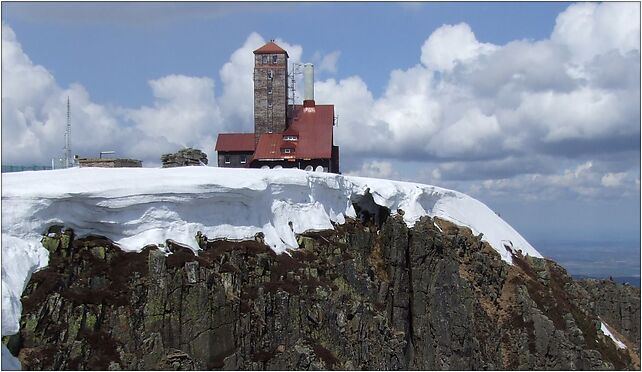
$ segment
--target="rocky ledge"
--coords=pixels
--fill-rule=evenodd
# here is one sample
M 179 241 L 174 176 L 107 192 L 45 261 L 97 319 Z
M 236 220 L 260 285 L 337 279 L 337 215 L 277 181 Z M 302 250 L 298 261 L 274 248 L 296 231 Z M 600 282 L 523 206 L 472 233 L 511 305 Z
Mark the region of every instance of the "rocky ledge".
M 522 256 L 512 251 L 514 266 L 502 261 L 498 253 L 471 232 L 443 220 L 424 217 L 410 230 L 399 216 L 388 218 L 381 226 L 351 220 L 329 231 L 299 235 L 300 249 L 278 256 L 257 237 L 255 241 L 211 241 L 199 234 L 201 250 L 197 256 L 189 249 L 169 240 L 164 246 L 147 246 L 139 253 L 124 253 L 103 236 L 75 237 L 73 231 L 53 226 L 42 241 L 50 253 L 49 267 L 33 274 L 22 298 L 23 308 L 19 334 L 4 339 L 10 351 L 19 358 L 24 369 L 267 369 L 272 370 L 295 369 L 639 369 L 640 320 L 640 290 L 616 285 L 575 281 L 553 261 Z M 628 348 L 620 348 L 600 330 L 602 320 Z

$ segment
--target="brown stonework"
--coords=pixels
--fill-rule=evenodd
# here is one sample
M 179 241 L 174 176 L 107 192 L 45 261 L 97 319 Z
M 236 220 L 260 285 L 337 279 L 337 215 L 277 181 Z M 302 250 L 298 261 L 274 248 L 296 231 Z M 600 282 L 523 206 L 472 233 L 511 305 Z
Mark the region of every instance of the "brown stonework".
M 288 97 L 287 93 L 288 85 L 287 81 L 288 73 L 288 61 L 287 54 L 255 54 L 254 83 L 254 106 L 255 134 L 257 143 L 260 134 L 282 132 L 286 130 L 287 118 L 287 102 Z
M 94 159 L 79 159 L 78 162 L 80 167 L 102 167 L 109 168 L 132 167 L 142 167 L 142 161 L 134 159 Z

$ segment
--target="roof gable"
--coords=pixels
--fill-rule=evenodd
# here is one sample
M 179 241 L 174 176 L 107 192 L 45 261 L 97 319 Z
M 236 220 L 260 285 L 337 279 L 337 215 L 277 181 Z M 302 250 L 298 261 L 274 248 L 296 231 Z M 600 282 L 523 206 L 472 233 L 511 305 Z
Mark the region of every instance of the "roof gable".
M 286 51 L 272 41 L 270 41 L 261 47 L 253 51 L 254 54 L 284 54 L 289 58 L 287 51 Z

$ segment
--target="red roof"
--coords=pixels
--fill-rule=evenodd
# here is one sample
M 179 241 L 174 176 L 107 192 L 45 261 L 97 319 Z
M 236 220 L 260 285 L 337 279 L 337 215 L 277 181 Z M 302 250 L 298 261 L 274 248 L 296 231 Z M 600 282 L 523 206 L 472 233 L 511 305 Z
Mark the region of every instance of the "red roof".
M 287 128 L 285 132 L 281 133 L 285 136 L 285 135 L 289 135 L 298 136 L 299 134 L 297 130 L 296 130 L 291 126 Z
M 255 137 L 254 133 L 226 133 L 218 135 L 217 141 L 215 149 L 218 153 L 220 151 L 227 152 L 237 151 L 240 152 L 253 152 L 255 149 Z
M 253 159 L 258 159 L 257 155 L 260 154 L 260 159 L 282 159 L 281 152 L 282 133 L 269 133 L 260 135 L 256 150 L 254 154 Z
M 272 41 L 271 41 L 266 44 L 253 52 L 255 54 L 285 54 L 289 57 L 286 51 Z
M 298 141 L 292 141 L 295 145 L 296 149 L 292 154 L 282 154 L 280 149 L 291 147 L 286 143 L 290 141 L 283 141 L 283 133 L 262 134 L 259 139 L 253 159 L 255 160 L 268 159 L 278 159 L 294 157 L 298 159 L 330 159 L 332 155 L 333 137 L 334 109 L 334 105 L 316 105 L 316 107 L 307 107 L 305 108 L 301 105 L 295 105 L 293 112 L 294 119 L 290 120 L 290 126 L 286 132 L 298 132 Z

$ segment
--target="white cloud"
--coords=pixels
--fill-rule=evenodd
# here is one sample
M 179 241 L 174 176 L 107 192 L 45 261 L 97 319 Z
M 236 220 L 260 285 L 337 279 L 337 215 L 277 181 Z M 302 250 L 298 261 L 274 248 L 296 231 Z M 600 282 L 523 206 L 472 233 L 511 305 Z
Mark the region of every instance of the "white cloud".
M 396 173 L 393 169 L 392 163 L 388 161 L 380 161 L 374 160 L 370 161 L 364 162 L 359 170 L 351 171 L 346 174 L 351 175 L 365 177 L 381 178 L 386 179 L 392 178 Z
M 527 122 L 535 129 L 543 131 L 542 141 L 547 142 L 554 142 L 571 139 L 585 139 L 589 140 L 611 135 L 623 134 L 634 135 L 639 132 L 639 128 L 633 125 L 635 106 L 633 97 L 628 97 L 621 92 L 598 89 L 587 87 L 581 87 L 570 92 L 551 92 L 525 93 L 524 98 L 516 111 L 520 120 Z
M 72 103 L 72 148 L 78 153 L 97 154 L 108 141 L 124 141 L 130 137 L 128 128 L 120 128 L 114 118 L 104 107 L 92 103 L 86 90 L 81 85 L 73 84 L 68 89 L 63 89 L 57 85 L 53 76 L 42 66 L 34 64 L 24 52 L 13 31 L 9 26 L 3 24 L 2 53 L 2 71 L 3 75 L 2 98 L 3 143 L 2 152 L 4 164 L 49 164 L 50 159 L 62 153 L 64 133 L 66 122 L 66 101 L 69 96 Z
M 621 186 L 623 182 L 627 175 L 627 173 L 623 172 L 620 172 L 616 173 L 608 173 L 603 176 L 601 180 L 601 184 L 606 187 L 616 187 Z
M 159 137 L 164 137 L 167 141 L 185 146 L 197 146 L 203 149 L 209 149 L 215 140 L 214 133 L 218 132 L 222 127 L 221 113 L 214 95 L 214 81 L 206 77 L 191 77 L 179 75 L 171 75 L 149 82 L 153 94 L 156 100 L 153 107 L 143 107 L 129 111 L 127 116 L 135 125 L 139 129 L 145 133 L 154 134 Z
M 635 181 L 639 176 L 639 168 L 631 168 L 625 172 L 609 173 L 604 173 L 605 164 L 592 161 L 588 161 L 565 168 L 550 174 L 523 174 L 509 178 L 495 179 L 488 179 L 476 184 L 481 185 L 473 193 L 480 195 L 491 195 L 497 197 L 504 197 L 508 195 L 526 200 L 556 200 L 567 199 L 576 197 L 590 200 L 632 197 L 639 196 L 639 187 Z
M 494 115 L 488 116 L 484 115 L 479 109 L 473 108 L 468 111 L 457 121 L 451 125 L 444 128 L 433 136 L 430 139 L 428 148 L 444 156 L 455 157 L 462 155 L 470 156 L 471 154 L 477 156 L 495 152 L 502 149 L 501 141 L 504 135 L 501 130 L 496 117 Z
M 454 25 L 446 25 L 442 26 L 433 32 L 423 45 L 421 49 L 421 62 L 428 68 L 435 71 L 451 71 L 458 63 L 469 62 L 480 55 L 487 54 L 497 49 L 497 47 L 491 44 L 478 42 L 474 34 L 468 25 L 464 23 Z
M 253 129 L 253 80 L 252 76 L 254 63 L 254 56 L 252 52 L 257 49 L 265 43 L 264 39 L 256 33 L 253 33 L 248 36 L 243 46 L 236 50 L 231 56 L 228 62 L 226 62 L 219 72 L 224 91 L 220 99 L 221 105 L 229 108 L 223 112 L 226 123 L 231 127 L 225 129 L 232 131 L 232 122 L 236 127 L 236 131 L 249 131 Z
M 61 156 L 66 119 L 66 98 L 70 96 L 72 121 L 72 151 L 81 156 L 95 156 L 102 150 L 114 150 L 118 156 L 142 159 L 148 167 L 160 164 L 160 154 L 188 146 L 200 148 L 207 153 L 210 160 L 214 160 L 214 146 L 218 132 L 252 130 L 253 109 L 252 100 L 253 51 L 265 43 L 264 39 L 256 33 L 251 34 L 242 47 L 235 51 L 220 72 L 223 94 L 219 97 L 215 97 L 214 80 L 208 77 L 196 77 L 181 75 L 168 75 L 149 81 L 154 101 L 152 105 L 135 108 L 119 107 L 108 107 L 95 103 L 83 86 L 73 83 L 67 90 L 59 86 L 50 72 L 43 66 L 34 64 L 24 52 L 12 29 L 3 23 L 2 55 L 3 83 L 2 91 L 3 147 L 2 154 L 4 164 L 49 164 L 51 158 Z M 291 61 L 299 63 L 303 48 L 277 39 L 278 44 L 288 51 Z
M 2 55 L 3 81 L 2 102 L 3 142 L 2 151 L 3 163 L 20 165 L 39 164 L 48 165 L 52 158 L 62 156 L 66 120 L 66 100 L 70 97 L 72 130 L 71 142 L 73 153 L 82 156 L 96 156 L 102 150 L 114 150 L 118 156 L 142 159 L 147 165 L 159 163 L 161 152 L 174 151 L 183 146 L 197 146 L 211 153 L 215 134 L 211 131 L 221 124 L 220 111 L 214 96 L 214 88 L 212 79 L 172 75 L 149 82 L 156 100 L 154 107 L 128 108 L 111 108 L 95 103 L 83 86 L 75 83 L 64 89 L 58 85 L 53 76 L 45 67 L 34 64 L 24 52 L 13 31 L 9 26 L 3 24 Z M 125 125 L 128 121 L 133 125 Z
M 374 103 L 373 97 L 366 84 L 361 78 L 355 76 L 338 81 L 331 79 L 315 83 L 315 99 L 317 103 L 322 104 L 330 103 L 335 104 L 335 114 L 338 114 L 338 123 L 334 133 L 336 142 L 345 149 L 350 148 L 354 152 L 371 150 L 373 145 L 382 143 L 389 137 L 389 133 L 373 119 L 371 109 Z M 363 138 L 364 133 L 368 133 L 368 139 Z M 344 107 L 350 107 L 350 109 L 340 110 Z
M 422 46 L 420 63 L 408 69 L 392 71 L 384 94 L 380 97 L 373 97 L 368 88 L 359 77 L 317 83 L 318 96 L 335 103 L 341 123 L 335 134 L 344 156 L 387 157 L 408 161 L 450 162 L 454 160 L 489 169 L 479 161 L 501 164 L 504 159 L 543 156 L 556 163 L 556 156 L 571 159 L 585 153 L 606 154 L 640 150 L 634 139 L 640 136 L 639 120 L 640 114 L 639 51 L 629 37 L 632 29 L 639 34 L 639 22 L 617 27 L 604 25 L 605 20 L 628 19 L 631 6 L 593 6 L 589 17 L 572 6 L 560 15 L 551 39 L 513 41 L 501 46 L 478 41 L 470 27 L 464 24 L 442 26 L 433 32 Z M 568 25 L 574 22 L 580 26 L 577 33 L 587 28 L 607 39 L 612 35 L 617 41 L 612 48 L 606 44 L 592 51 L 593 59 L 586 61 L 570 46 L 578 43 Z M 533 174 L 550 167 L 531 161 L 531 167 L 512 167 L 509 173 L 495 172 L 502 177 L 510 177 L 526 172 Z M 441 176 L 449 176 L 445 169 L 438 169 Z M 570 37 L 563 44 L 561 34 Z
M 228 62 L 219 71 L 222 84 L 222 94 L 219 101 L 222 108 L 221 113 L 223 120 L 223 127 L 224 131 L 244 132 L 253 131 L 253 79 L 254 57 L 253 51 L 265 44 L 266 40 L 256 32 L 250 34 L 242 46 L 233 52 Z M 288 43 L 280 39 L 275 39 L 276 43 L 288 52 L 289 63 L 301 63 L 302 46 Z
M 327 54 L 322 57 L 318 69 L 321 72 L 337 73 L 337 63 L 341 53 L 340 51 L 334 51 Z
M 620 2 L 614 3 L 585 3 L 573 4 L 557 17 L 555 28 L 550 38 L 555 42 L 568 47 L 572 60 L 581 62 L 589 60 L 595 56 L 615 50 L 622 54 L 635 50 L 639 51 L 640 39 L 640 4 L 635 2 L 627 3 Z

